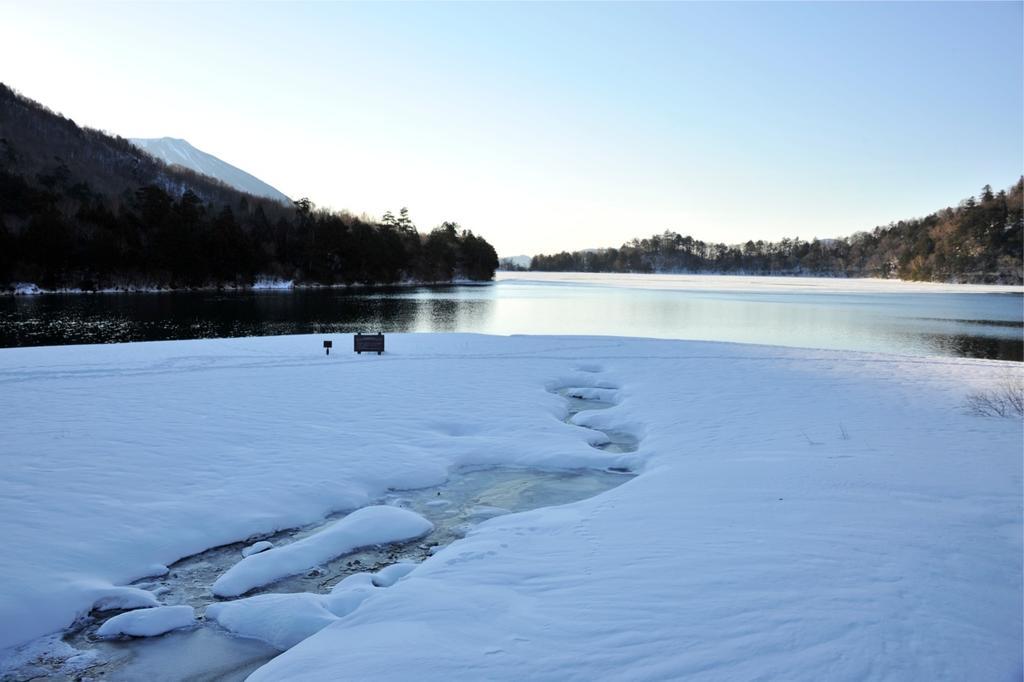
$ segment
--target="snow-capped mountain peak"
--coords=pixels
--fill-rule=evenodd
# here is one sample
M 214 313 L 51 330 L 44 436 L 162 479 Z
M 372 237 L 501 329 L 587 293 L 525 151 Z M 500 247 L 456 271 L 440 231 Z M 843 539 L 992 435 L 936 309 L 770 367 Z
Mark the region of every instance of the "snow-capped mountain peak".
M 258 196 L 266 197 L 287 204 L 291 204 L 291 199 L 275 188 L 250 174 L 214 156 L 196 148 L 183 139 L 168 137 L 160 138 L 131 138 L 130 142 L 146 152 L 170 165 L 178 165 L 219 180 L 239 190 Z

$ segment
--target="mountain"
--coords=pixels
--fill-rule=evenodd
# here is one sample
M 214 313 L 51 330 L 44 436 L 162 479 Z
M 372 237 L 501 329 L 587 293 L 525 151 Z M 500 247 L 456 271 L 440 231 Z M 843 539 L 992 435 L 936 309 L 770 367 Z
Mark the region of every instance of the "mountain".
M 190 190 L 208 204 L 237 206 L 244 196 L 251 209 L 261 203 L 274 220 L 285 208 L 279 202 L 246 194 L 218 179 L 204 175 L 183 166 L 171 166 L 120 137 L 78 126 L 75 122 L 20 94 L 0 82 L 0 172 L 7 181 L 0 188 L 0 213 L 10 217 L 19 212 L 25 216 L 38 213 L 40 205 L 27 201 L 33 187 L 49 190 L 68 184 L 73 178 L 78 196 L 101 196 L 121 204 L 143 186 L 156 186 L 176 198 Z
M 410 281 L 447 282 L 456 279 L 490 280 L 499 262 L 493 247 L 483 239 L 449 221 L 422 235 L 406 214 L 396 221 L 390 214 L 380 223 L 344 212 L 319 210 L 306 198 L 290 203 L 251 194 L 179 163 L 171 165 L 122 138 L 84 127 L 0 83 L 0 291 L 81 290 L 247 286 L 266 280 L 314 285 L 387 284 Z M 192 160 L 209 156 L 188 147 Z M 219 167 L 206 164 L 204 173 Z
M 230 186 L 253 195 L 269 198 L 287 205 L 291 205 L 291 199 L 275 188 L 246 172 L 214 156 L 196 148 L 183 139 L 164 137 L 162 138 L 128 138 L 131 143 L 169 165 L 178 165 L 219 180 Z
M 527 255 L 516 255 L 518 256 L 503 257 L 499 260 L 503 266 L 511 266 L 506 269 L 522 268 L 520 269 L 528 269 L 530 265 L 531 257 Z

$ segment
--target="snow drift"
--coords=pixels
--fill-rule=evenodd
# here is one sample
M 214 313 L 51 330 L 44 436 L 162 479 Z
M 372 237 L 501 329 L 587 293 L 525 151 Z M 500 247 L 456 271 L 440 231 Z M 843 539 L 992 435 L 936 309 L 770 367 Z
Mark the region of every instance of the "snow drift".
M 212 587 L 213 594 L 220 597 L 238 596 L 256 588 L 314 567 L 331 559 L 369 545 L 390 543 L 418 538 L 430 532 L 433 526 L 428 520 L 409 510 L 388 506 L 377 505 L 358 510 L 313 535 L 284 546 L 271 549 L 245 557 L 221 576 Z

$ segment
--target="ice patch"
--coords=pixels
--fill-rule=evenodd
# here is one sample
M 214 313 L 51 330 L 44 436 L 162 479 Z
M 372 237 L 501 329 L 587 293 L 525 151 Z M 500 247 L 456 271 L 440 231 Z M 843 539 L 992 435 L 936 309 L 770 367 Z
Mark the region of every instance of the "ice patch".
M 410 540 L 427 534 L 433 527 L 430 521 L 411 511 L 393 506 L 377 505 L 358 510 L 313 535 L 290 544 L 246 557 L 226 572 L 213 584 L 212 591 L 218 597 L 234 597 L 282 578 L 302 572 L 337 557 L 365 546 Z
M 94 664 L 100 655 L 94 650 L 80 651 L 62 640 L 61 635 L 58 634 L 38 639 L 17 648 L 0 651 L 0 679 L 5 680 L 33 679 L 33 677 L 46 678 L 54 673 L 71 677 Z
M 486 505 L 479 505 L 470 509 L 467 516 L 470 520 L 478 521 L 510 513 L 508 509 L 501 507 Z
M 618 393 L 617 389 L 594 387 L 574 387 L 563 389 L 562 393 L 568 397 L 578 398 L 578 399 L 613 403 L 617 401 Z

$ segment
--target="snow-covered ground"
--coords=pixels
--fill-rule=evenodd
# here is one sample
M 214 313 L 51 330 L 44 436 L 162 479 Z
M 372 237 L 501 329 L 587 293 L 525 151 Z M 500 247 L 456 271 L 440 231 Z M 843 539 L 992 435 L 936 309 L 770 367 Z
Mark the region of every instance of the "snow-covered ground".
M 95 605 L 152 608 L 161 596 L 125 585 L 203 549 L 317 521 L 332 511 L 357 509 L 380 501 L 388 489 L 437 485 L 458 465 L 631 468 L 641 475 L 583 502 L 491 519 L 417 566 L 375 576 L 358 574 L 325 597 L 287 597 L 286 614 L 314 633 L 254 673 L 255 680 L 365 678 L 472 679 L 1014 679 L 1022 670 L 1021 421 L 978 417 L 964 411 L 965 395 L 1023 374 L 1018 364 L 694 342 L 596 337 L 499 337 L 454 335 L 390 335 L 385 356 L 323 355 L 321 335 L 0 350 L 0 541 L 0 648 L 13 647 L 65 628 Z M 238 633 L 267 630 L 276 605 L 256 598 L 207 613 Z M 568 425 L 563 387 L 579 397 L 614 401 L 610 409 L 581 413 Z M 630 454 L 598 450 L 594 430 L 633 435 L 640 447 Z M 130 618 L 137 633 L 185 622 L 184 609 Z M 253 565 L 274 563 L 273 549 L 239 560 Z M 418 534 L 415 521 L 402 533 L 392 526 L 388 519 L 381 536 Z

